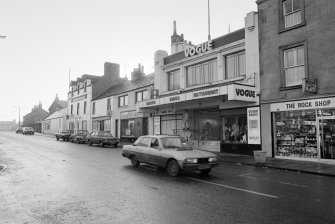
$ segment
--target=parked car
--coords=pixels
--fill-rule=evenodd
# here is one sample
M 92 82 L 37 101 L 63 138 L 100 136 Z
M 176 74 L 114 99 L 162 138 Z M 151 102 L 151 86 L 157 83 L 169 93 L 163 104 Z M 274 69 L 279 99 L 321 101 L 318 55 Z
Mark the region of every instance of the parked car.
M 24 128 L 20 127 L 17 127 L 16 131 L 17 135 L 18 133 L 22 133 L 22 129 Z
M 84 143 L 86 142 L 86 136 L 89 134 L 87 130 L 74 130 L 73 134 L 70 136 L 70 140 L 71 142 Z
M 131 145 L 124 145 L 123 148 L 122 156 L 131 160 L 131 164 L 135 167 L 139 166 L 141 162 L 155 165 L 166 168 L 170 176 L 178 176 L 182 170 L 193 171 L 199 171 L 203 174 L 209 174 L 213 167 L 218 166 L 217 155 L 206 151 L 196 150 L 182 138 L 178 136 L 167 136 L 169 135 L 151 136 L 140 136 L 135 143 Z
M 106 145 L 112 145 L 116 148 L 119 142 L 120 141 L 118 137 L 113 137 L 113 136 L 110 132 L 104 131 L 95 131 L 90 134 L 86 136 L 87 142 L 90 145 L 95 144 L 99 144 L 99 146 L 103 147 Z
M 25 135 L 29 134 L 30 135 L 34 135 L 35 132 L 33 128 L 31 127 L 23 127 L 22 129 L 22 133 Z
M 72 136 L 73 130 L 59 130 L 55 135 L 55 136 L 57 140 L 62 139 L 63 141 L 67 140 L 65 141 L 69 141 L 71 134 Z

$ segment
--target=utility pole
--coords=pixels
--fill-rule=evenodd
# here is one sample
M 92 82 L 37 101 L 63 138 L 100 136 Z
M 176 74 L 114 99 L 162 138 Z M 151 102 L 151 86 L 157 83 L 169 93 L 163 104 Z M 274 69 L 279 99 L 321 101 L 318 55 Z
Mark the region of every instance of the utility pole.
M 210 31 L 210 7 L 209 0 L 208 1 L 208 40 L 211 40 Z

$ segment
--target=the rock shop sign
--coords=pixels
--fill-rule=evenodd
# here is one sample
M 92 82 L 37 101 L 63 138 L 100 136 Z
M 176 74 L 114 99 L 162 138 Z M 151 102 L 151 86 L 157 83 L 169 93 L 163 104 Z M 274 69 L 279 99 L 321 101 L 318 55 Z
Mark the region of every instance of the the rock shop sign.
M 213 44 L 212 40 L 210 40 L 206 42 L 193 47 L 189 48 L 185 50 L 184 49 L 185 57 L 191 57 L 197 54 L 203 53 L 205 52 L 213 49 Z

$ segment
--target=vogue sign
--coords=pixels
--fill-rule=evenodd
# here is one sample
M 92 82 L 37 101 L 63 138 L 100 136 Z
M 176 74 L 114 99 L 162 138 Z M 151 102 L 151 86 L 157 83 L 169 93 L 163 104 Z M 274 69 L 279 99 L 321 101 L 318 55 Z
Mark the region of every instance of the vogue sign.
M 229 86 L 228 87 L 228 100 L 249 101 L 247 102 L 256 102 L 256 92 L 255 87 L 245 86 L 233 84 Z
M 185 50 L 184 49 L 185 57 L 191 57 L 197 54 L 203 53 L 205 52 L 213 49 L 213 44 L 212 40 L 210 40 L 206 42 L 193 47 L 189 48 Z

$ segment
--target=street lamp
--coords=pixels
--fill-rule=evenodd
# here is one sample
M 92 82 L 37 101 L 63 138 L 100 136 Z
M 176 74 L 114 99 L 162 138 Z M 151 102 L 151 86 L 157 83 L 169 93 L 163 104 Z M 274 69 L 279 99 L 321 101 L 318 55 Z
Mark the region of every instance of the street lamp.
M 16 107 L 19 109 L 19 128 L 20 126 L 20 106 L 13 106 Z

